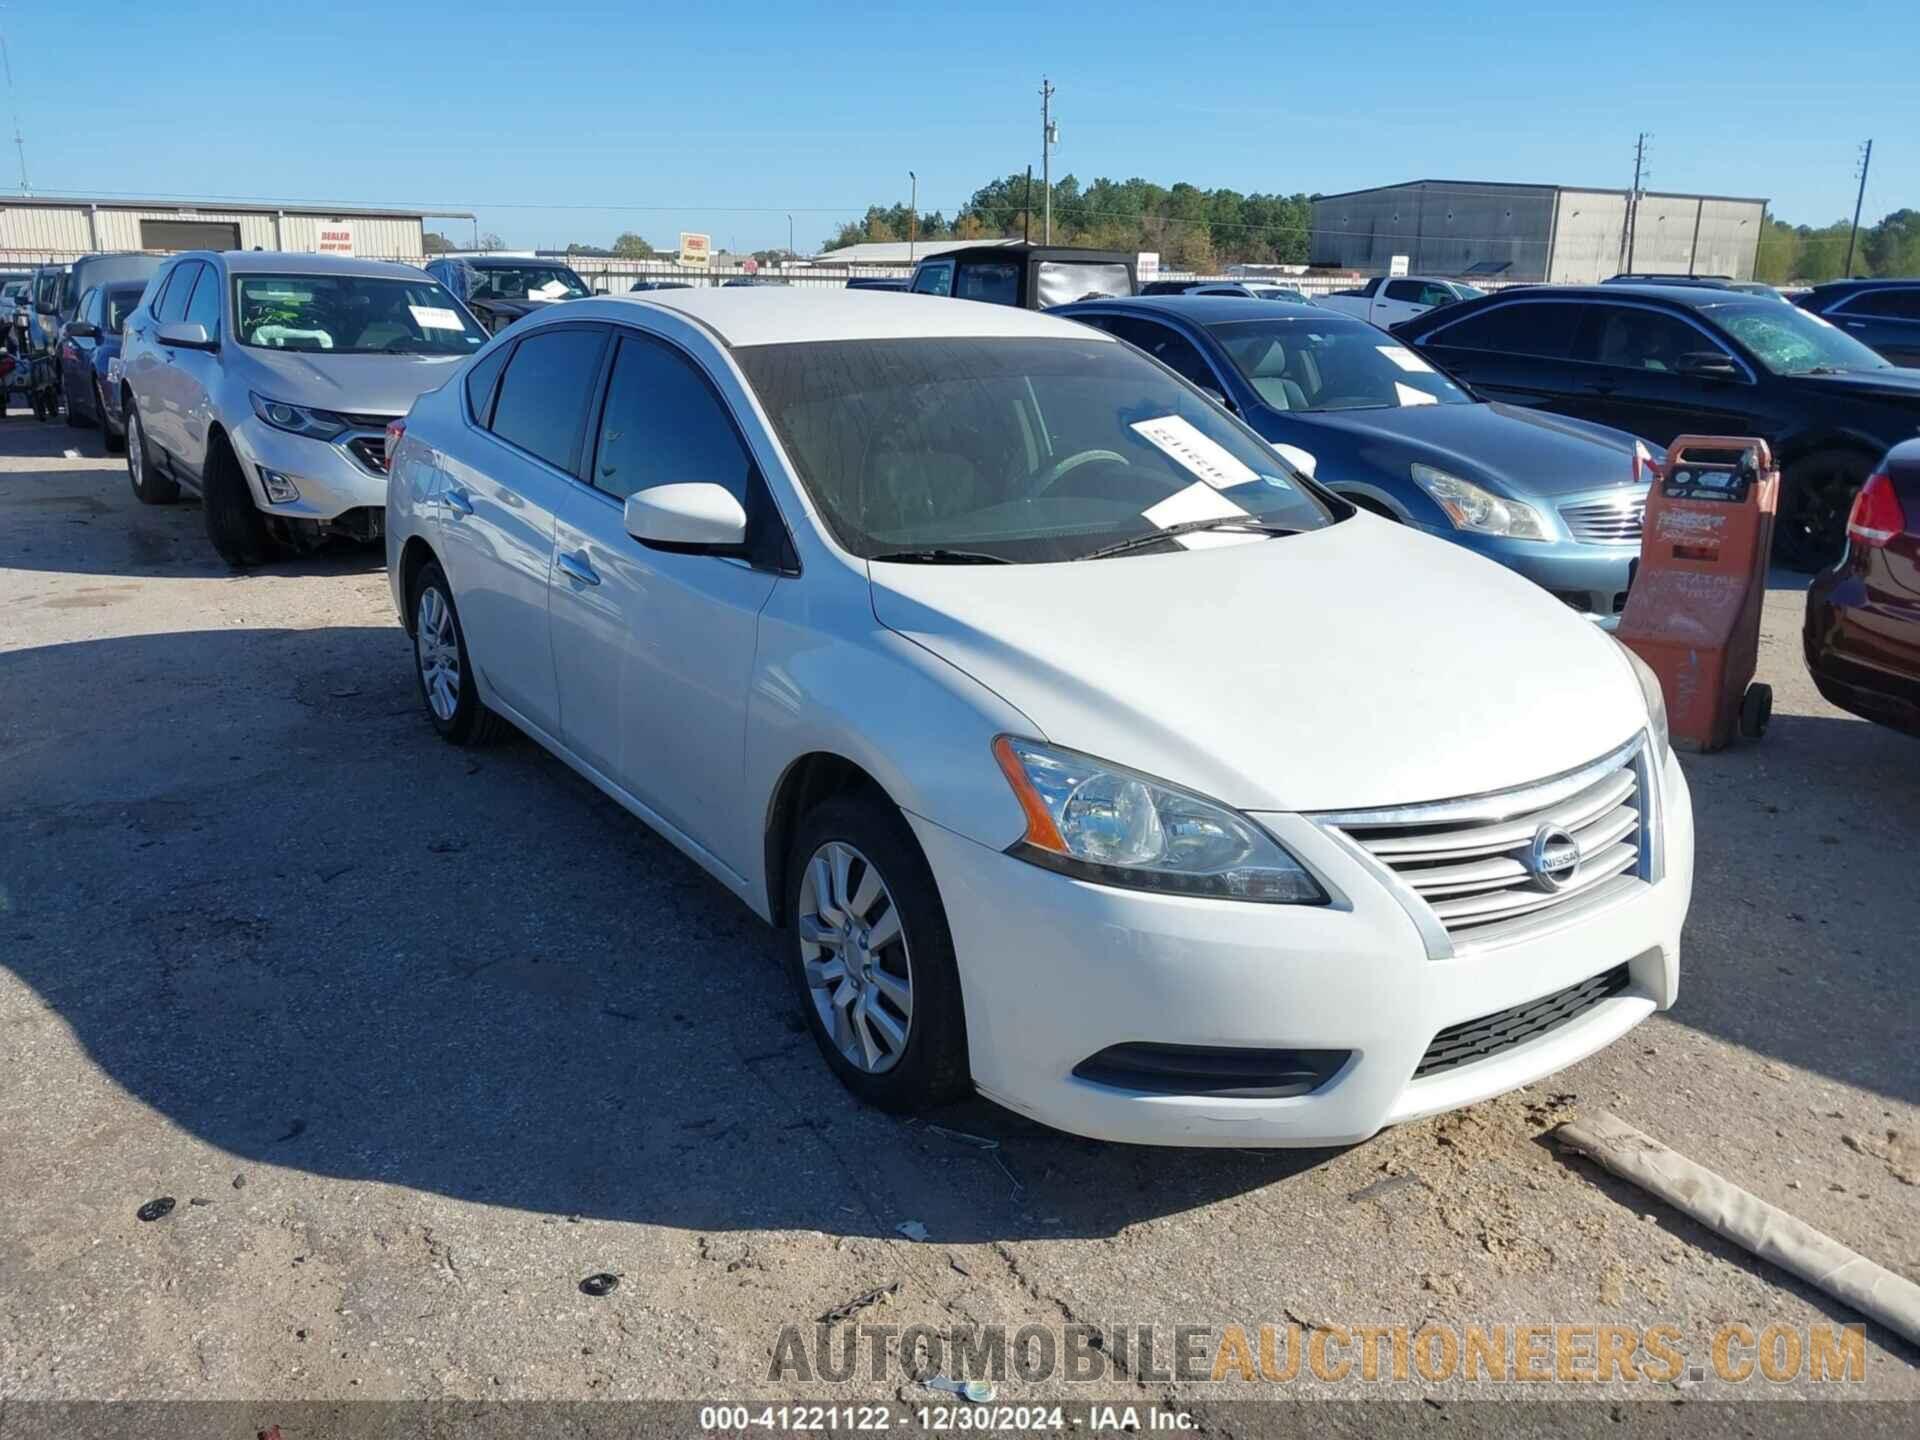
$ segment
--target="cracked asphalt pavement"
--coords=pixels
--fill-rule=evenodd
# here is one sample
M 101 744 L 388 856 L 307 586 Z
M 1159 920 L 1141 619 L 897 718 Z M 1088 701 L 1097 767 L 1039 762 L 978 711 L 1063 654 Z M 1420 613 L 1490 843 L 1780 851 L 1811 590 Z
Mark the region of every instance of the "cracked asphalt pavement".
M 528 741 L 470 754 L 443 745 L 422 716 L 377 551 L 346 550 L 235 577 L 210 552 L 196 505 L 142 508 L 97 437 L 15 413 L 0 429 L 0 1399 L 929 1397 L 904 1380 L 769 1379 L 780 1329 L 894 1285 L 856 1318 L 891 1325 L 1178 1326 L 1547 1323 L 1837 1325 L 1855 1316 L 1546 1140 L 1581 1105 L 1605 1107 L 1909 1278 L 1920 1279 L 1920 1007 L 1914 986 L 1920 743 L 1839 714 L 1816 696 L 1799 661 L 1800 585 L 1782 575 L 1769 596 L 1760 671 L 1777 696 L 1765 742 L 1686 761 L 1699 821 L 1699 865 L 1678 1007 L 1546 1084 L 1338 1152 L 1189 1152 L 1108 1146 L 1048 1132 L 979 1100 L 914 1123 L 859 1107 L 818 1060 L 765 928 L 677 853 Z M 1869 1324 L 1861 1396 L 1920 1399 L 1920 1352 Z M 1249 1387 L 1157 1379 L 1138 1356 L 1096 1393 L 1205 1406 Z M 1634 1399 L 1832 1395 L 1814 1382 L 1723 1384 L 1619 1385 Z M 1363 1379 L 1301 1380 L 1288 1394 L 1459 1398 L 1486 1388 Z M 1005 1400 L 1082 1394 L 1059 1379 L 1002 1385 Z

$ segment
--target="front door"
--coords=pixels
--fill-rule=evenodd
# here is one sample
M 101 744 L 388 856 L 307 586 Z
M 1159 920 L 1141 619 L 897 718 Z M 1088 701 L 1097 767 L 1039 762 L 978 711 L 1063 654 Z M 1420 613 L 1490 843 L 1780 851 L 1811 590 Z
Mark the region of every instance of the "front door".
M 1664 447 L 1681 434 L 1753 434 L 1753 380 L 1747 366 L 1704 330 L 1673 314 L 1639 306 L 1603 304 L 1590 306 L 1574 343 L 1574 359 L 1587 376 L 1586 388 L 1591 398 L 1581 417 L 1620 428 Z
M 673 483 L 712 482 L 732 490 L 756 525 L 777 524 L 750 455 L 720 394 L 686 352 L 658 338 L 622 330 L 610 370 L 596 443 L 589 447 L 591 488 L 575 488 L 558 518 L 551 604 L 554 665 L 559 691 L 562 739 L 574 753 L 737 873 L 745 872 L 744 836 L 760 829 L 745 822 L 743 768 L 748 693 L 755 660 L 758 618 L 778 579 L 743 556 L 662 551 L 641 544 L 624 529 L 624 501 L 637 490 Z
M 498 381 L 496 397 L 469 394 L 480 427 L 463 432 L 444 460 L 447 474 L 435 494 L 441 550 L 460 612 L 471 661 L 491 692 L 524 718 L 554 736 L 559 732 L 559 709 L 553 664 L 548 608 L 557 511 L 579 484 L 580 455 L 609 333 L 603 325 L 565 325 L 531 333 L 514 348 Z

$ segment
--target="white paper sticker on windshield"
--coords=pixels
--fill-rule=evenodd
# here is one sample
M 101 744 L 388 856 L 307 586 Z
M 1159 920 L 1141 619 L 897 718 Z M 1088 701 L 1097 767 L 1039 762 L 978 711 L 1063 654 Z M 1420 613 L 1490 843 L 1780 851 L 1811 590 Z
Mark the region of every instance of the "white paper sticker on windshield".
M 1188 522 L 1245 516 L 1247 512 L 1206 483 L 1196 482 L 1157 503 L 1143 513 L 1143 518 L 1158 528 L 1166 529 Z
M 1167 416 L 1131 424 L 1130 428 L 1161 450 L 1182 467 L 1218 490 L 1256 481 L 1260 476 L 1218 443 L 1208 438 L 1183 417 Z
M 465 328 L 457 314 L 449 308 L 409 305 L 409 310 L 416 324 L 423 329 L 437 329 L 461 331 Z
M 1378 352 L 1403 371 L 1410 373 L 1434 373 L 1431 366 L 1422 358 L 1407 348 L 1397 345 L 1375 346 Z
M 563 282 L 556 280 L 550 280 L 542 285 L 537 292 L 530 292 L 531 296 L 557 299 L 565 297 L 569 292 L 569 287 Z
M 1436 397 L 1430 393 L 1396 380 L 1394 387 L 1399 405 L 1405 407 L 1438 404 Z
M 1292 465 L 1297 470 L 1310 478 L 1315 476 L 1317 468 L 1317 458 L 1312 453 L 1293 445 L 1279 442 L 1270 442 L 1273 449 Z

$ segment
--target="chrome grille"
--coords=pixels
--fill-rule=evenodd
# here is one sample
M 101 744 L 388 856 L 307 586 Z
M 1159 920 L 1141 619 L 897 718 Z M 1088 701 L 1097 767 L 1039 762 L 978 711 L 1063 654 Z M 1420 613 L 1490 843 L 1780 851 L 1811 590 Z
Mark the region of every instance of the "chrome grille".
M 1644 492 L 1629 496 L 1565 506 L 1559 512 L 1575 539 L 1584 543 L 1619 544 L 1640 544 L 1646 501 Z
M 1646 773 L 1641 740 L 1589 765 L 1528 787 L 1433 804 L 1316 817 L 1358 846 L 1393 879 L 1406 901 L 1437 922 L 1452 949 L 1507 939 L 1561 919 L 1573 908 L 1605 903 L 1654 876 L 1651 846 L 1651 777 Z M 1540 865 L 1534 855 L 1536 838 L 1545 835 L 1565 836 L 1579 855 L 1569 871 Z M 1563 841 L 1547 847 L 1556 856 Z

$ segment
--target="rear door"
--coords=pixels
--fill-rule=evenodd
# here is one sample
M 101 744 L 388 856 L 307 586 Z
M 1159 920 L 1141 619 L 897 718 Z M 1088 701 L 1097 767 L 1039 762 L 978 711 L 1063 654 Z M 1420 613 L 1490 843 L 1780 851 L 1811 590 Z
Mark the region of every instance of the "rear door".
M 748 694 L 756 648 L 758 617 L 778 581 L 775 568 L 757 567 L 750 556 L 780 552 L 766 545 L 779 521 L 734 416 L 714 383 L 691 355 L 661 337 L 618 330 L 596 437 L 588 446 L 587 484 L 569 490 L 558 521 L 550 607 L 563 739 L 569 749 L 737 873 L 745 868 L 741 836 L 759 828 L 745 824 L 743 758 Z M 746 554 L 679 553 L 645 546 L 625 531 L 625 498 L 650 487 L 691 482 L 717 483 L 731 492 L 750 518 Z
M 470 422 L 447 449 L 447 481 L 437 495 L 443 559 L 454 590 L 472 663 L 495 695 L 517 714 L 555 738 L 559 733 L 559 708 L 548 613 L 548 578 L 554 559 L 555 516 L 577 484 L 586 429 L 608 336 L 607 326 L 595 324 L 565 324 L 539 328 L 514 346 L 491 392 L 468 390 Z
M 1755 378 L 1749 366 L 1706 328 L 1670 312 L 1640 305 L 1601 303 L 1588 306 L 1574 343 L 1573 361 L 1584 377 L 1585 402 L 1581 417 L 1618 427 L 1664 447 L 1680 434 L 1753 434 Z
M 1373 321 L 1384 329 L 1423 313 L 1439 301 L 1429 298 L 1429 290 L 1445 295 L 1443 287 L 1431 286 L 1426 281 L 1404 278 L 1397 278 L 1388 280 L 1383 291 L 1375 300 Z
M 1474 389 L 1482 398 L 1586 418 L 1591 407 L 1590 378 L 1569 359 L 1584 307 L 1571 301 L 1514 297 L 1420 331 L 1413 345 Z
M 1897 365 L 1920 368 L 1920 285 L 1886 287 L 1856 292 L 1828 311 L 1824 317 Z

